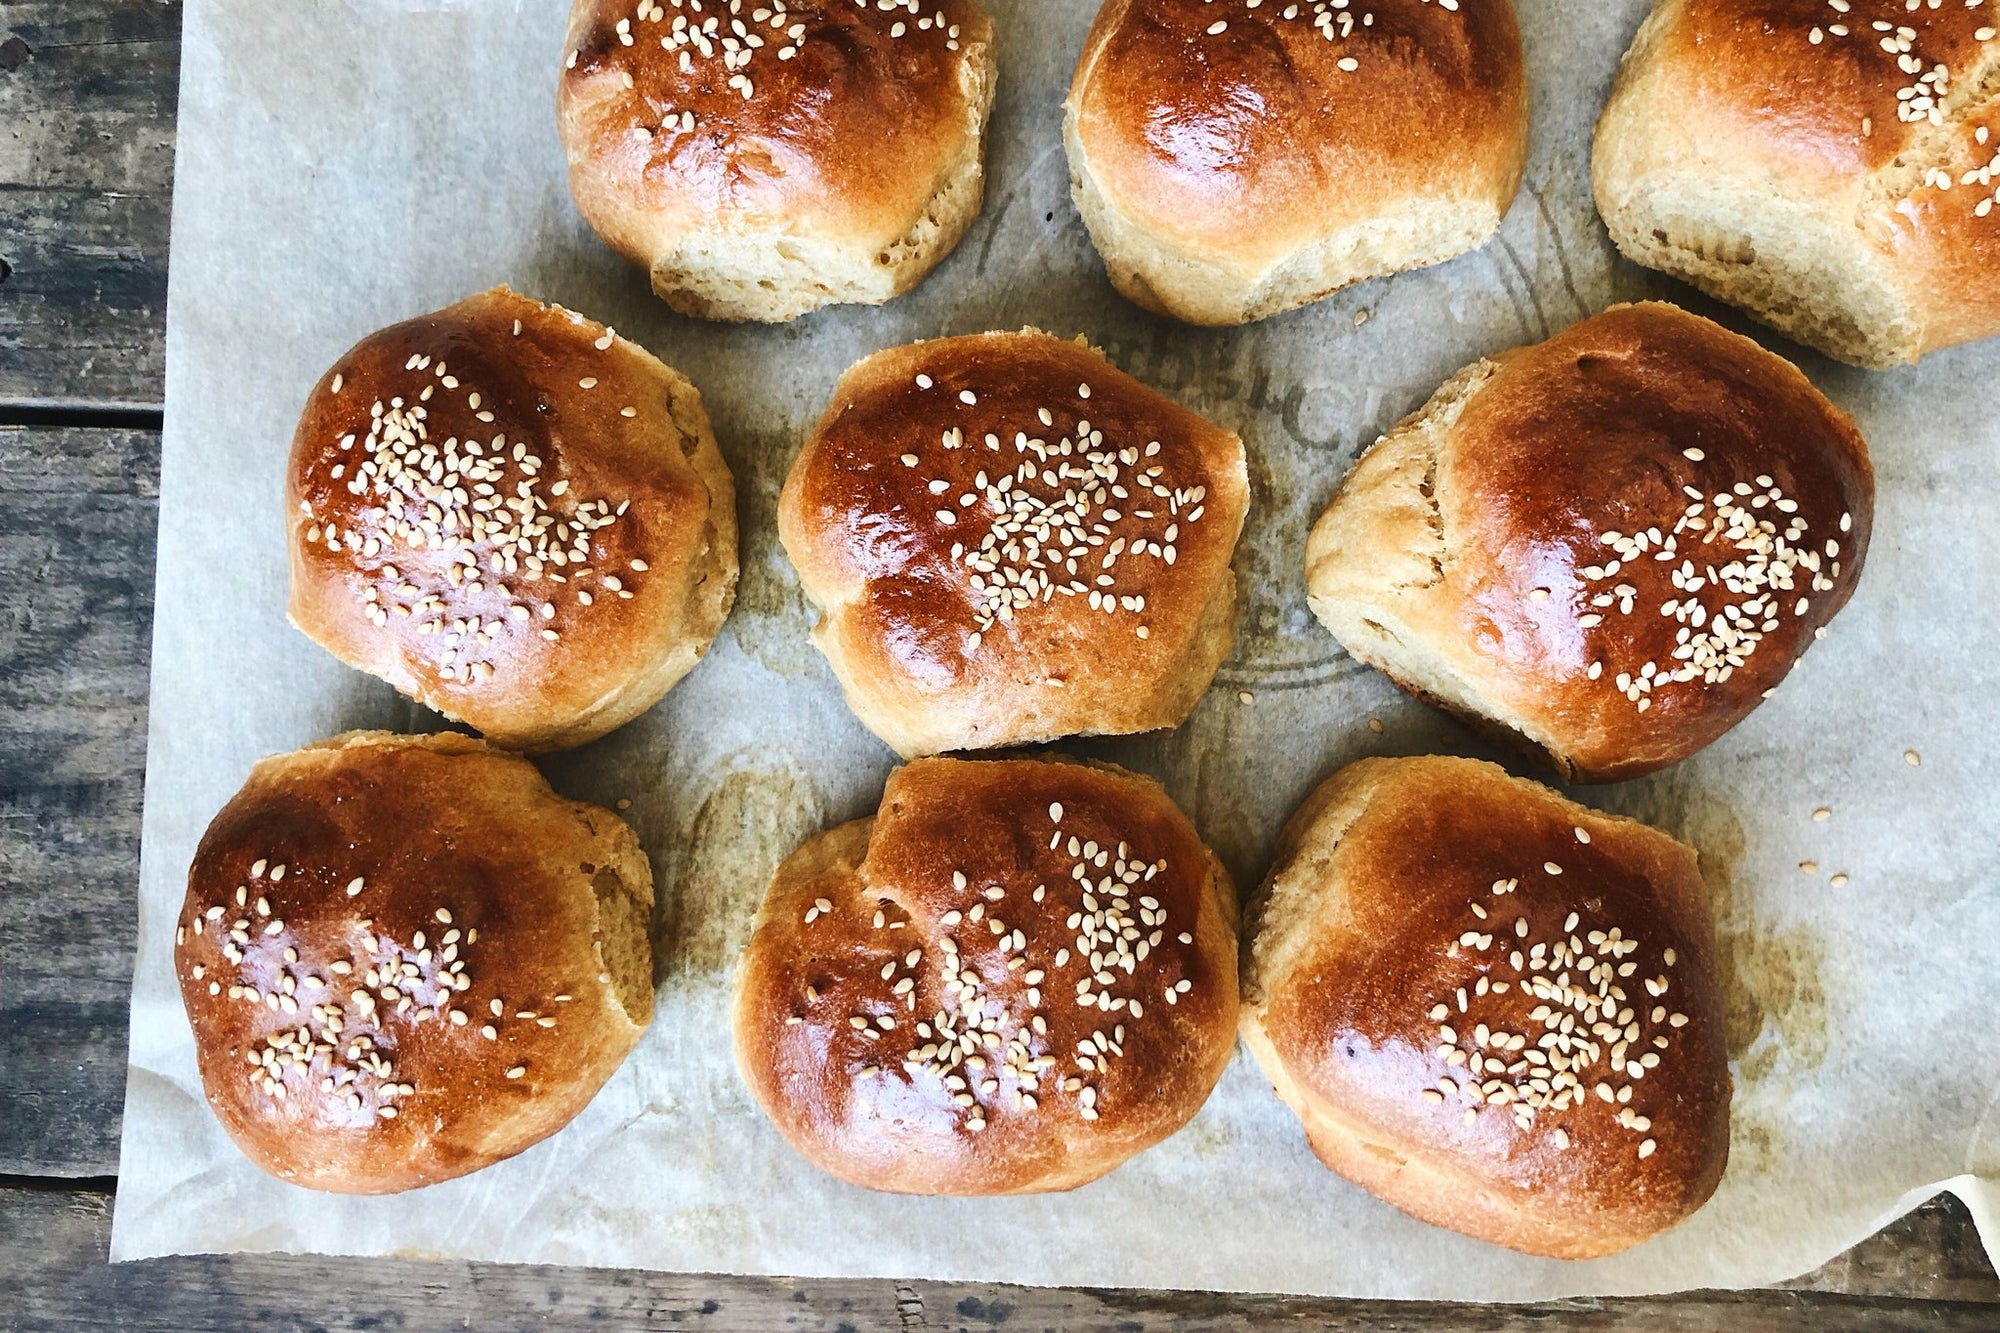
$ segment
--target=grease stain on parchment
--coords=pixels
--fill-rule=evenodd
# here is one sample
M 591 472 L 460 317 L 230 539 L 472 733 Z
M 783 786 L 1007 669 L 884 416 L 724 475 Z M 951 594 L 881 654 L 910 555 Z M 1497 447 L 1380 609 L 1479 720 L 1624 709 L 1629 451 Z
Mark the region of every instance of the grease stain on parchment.
M 709 795 L 698 806 L 681 841 L 683 851 L 670 918 L 665 923 L 658 954 L 665 968 L 655 984 L 663 989 L 704 985 L 729 967 L 749 937 L 756 911 L 779 863 L 826 821 L 821 800 L 808 774 L 787 758 L 748 754 L 735 755 Z
M 789 677 L 814 676 L 826 670 L 821 656 L 811 643 L 808 633 L 819 617 L 803 593 L 796 573 L 777 538 L 777 511 L 780 492 L 803 439 L 784 433 L 759 433 L 735 442 L 731 460 L 736 482 L 741 536 L 739 584 L 729 629 L 744 652 L 771 673 Z
M 1237 1129 L 1226 1117 L 1219 1115 L 1198 1115 L 1178 1133 L 1174 1140 L 1176 1148 L 1190 1153 L 1196 1158 L 1206 1161 L 1223 1158 L 1235 1148 L 1241 1137 Z
M 720 1253 L 743 1252 L 754 1247 L 758 1239 L 758 1227 L 747 1206 L 735 1204 L 706 1204 L 674 1209 L 663 1214 L 641 1207 L 619 1207 L 591 1204 L 578 1210 L 570 1229 L 579 1235 L 657 1235 L 672 1239 L 693 1252 Z
M 1733 810 L 1712 795 L 1671 780 L 1658 798 L 1678 812 L 1657 822 L 1698 849 L 1717 927 L 1717 972 L 1723 992 L 1726 1050 L 1735 1072 L 1737 1090 L 1732 1113 L 1732 1168 L 1755 1172 L 1768 1169 L 1785 1134 L 1749 1111 L 1765 1101 L 1745 1094 L 1771 1078 L 1801 1075 L 1821 1065 L 1829 1052 L 1827 1001 L 1821 977 L 1821 948 L 1814 932 L 1802 927 L 1774 928 L 1752 909 L 1744 876 L 1747 842 L 1742 823 Z

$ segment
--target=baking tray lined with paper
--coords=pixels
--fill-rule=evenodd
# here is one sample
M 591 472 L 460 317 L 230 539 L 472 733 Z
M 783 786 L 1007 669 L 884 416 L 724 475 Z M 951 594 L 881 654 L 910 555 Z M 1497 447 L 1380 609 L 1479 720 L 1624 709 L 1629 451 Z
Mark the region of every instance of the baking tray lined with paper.
M 1757 1284 L 1809 1269 L 1949 1181 L 1991 1235 L 2000 1038 L 1985 1021 L 2000 999 L 1986 944 L 2000 924 L 1990 831 L 2000 824 L 1988 704 L 1997 680 L 1995 346 L 1974 344 L 1886 374 L 1846 369 L 1718 314 L 1798 362 L 1868 437 L 1880 483 L 1874 547 L 1856 599 L 1782 690 L 1746 722 L 1690 761 L 1582 799 L 1650 822 L 1699 848 L 1720 928 L 1735 1098 L 1730 1167 L 1714 1200 L 1683 1226 L 1622 1256 L 1582 1264 L 1530 1259 L 1421 1225 L 1322 1169 L 1257 1068 L 1241 1054 L 1192 1125 L 1098 1182 L 1068 1195 L 955 1201 L 865 1194 L 815 1173 L 756 1112 L 729 1061 L 729 973 L 775 865 L 813 831 L 872 810 L 894 757 L 855 722 L 808 637 L 813 616 L 775 539 L 774 508 L 787 467 L 845 368 L 870 352 L 923 337 L 1028 326 L 1087 337 L 1124 370 L 1245 438 L 1252 476 L 1235 653 L 1188 725 L 1173 733 L 1059 746 L 1158 776 L 1246 890 L 1261 877 L 1283 818 L 1334 767 L 1369 753 L 1484 752 L 1469 736 L 1344 655 L 1307 611 L 1301 569 L 1306 533 L 1357 452 L 1479 355 L 1546 337 L 1615 301 L 1655 295 L 1717 314 L 1685 289 L 1616 261 L 1589 200 L 1589 129 L 1645 4 L 1534 0 L 1521 7 L 1534 117 L 1528 180 L 1497 238 L 1476 253 L 1237 330 L 1192 329 L 1146 315 L 1112 293 L 1069 199 L 1060 104 L 1093 7 L 1082 0 L 994 0 L 1000 71 L 984 211 L 956 252 L 916 291 L 881 308 L 836 307 L 780 329 L 699 324 L 673 315 L 574 216 L 551 111 L 566 8 L 557 0 L 489 7 L 191 0 L 186 9 L 152 715 L 130 1082 L 113 1257 L 248 1249 L 419 1255 L 672 1269 L 1512 1300 Z M 502 282 L 616 325 L 700 387 L 739 489 L 743 571 L 738 606 L 711 655 L 657 709 L 600 742 L 539 764 L 564 795 L 625 809 L 658 873 L 657 1017 L 639 1049 L 577 1122 L 520 1157 L 417 1195 L 365 1200 L 310 1194 L 265 1177 L 235 1151 L 206 1112 L 171 967 L 172 924 L 195 840 L 256 759 L 354 727 L 431 730 L 437 721 L 329 658 L 285 623 L 284 461 L 297 410 L 322 370 L 360 334 Z

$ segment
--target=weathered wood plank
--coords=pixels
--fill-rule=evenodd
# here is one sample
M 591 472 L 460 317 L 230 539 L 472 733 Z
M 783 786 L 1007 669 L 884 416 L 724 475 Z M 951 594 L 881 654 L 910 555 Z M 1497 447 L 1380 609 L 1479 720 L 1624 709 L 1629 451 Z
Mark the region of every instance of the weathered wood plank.
M 1237 1330 L 1279 1327 L 1610 1330 L 1842 1328 L 1955 1330 L 1993 1328 L 1996 1308 L 1949 1285 L 1925 1289 L 1931 1300 L 1815 1289 L 1686 1295 L 1667 1299 L 1589 1300 L 1520 1307 L 1332 1301 L 1300 1298 L 865 1281 L 792 1280 L 407 1261 L 334 1261 L 304 1257 L 200 1257 L 111 1266 L 102 1262 L 109 1231 L 109 1199 L 95 1192 L 0 1189 L 0 1308 L 12 1311 L 12 1327 L 35 1331 L 110 1326 L 181 1331 L 267 1327 L 338 1329 L 406 1327 L 555 1330 L 592 1327 L 684 1329 L 1062 1328 Z
M 1863 1296 L 1894 1296 L 1918 1299 L 2000 1305 L 2000 1284 L 1967 1209 L 1954 1196 L 1944 1195 L 1932 1200 L 1811 1273 L 1779 1285 L 1783 1288 Z M 2000 1327 L 1999 1309 L 1990 1316 Z
M 8 0 L 0 6 L 0 405 L 101 408 L 158 408 L 163 397 L 164 323 L 180 25 L 180 0 Z
M 159 444 L 151 432 L 0 427 L 0 1109 L 0 1173 L 96 1177 L 115 1173 L 123 1086 L 145 730 Z

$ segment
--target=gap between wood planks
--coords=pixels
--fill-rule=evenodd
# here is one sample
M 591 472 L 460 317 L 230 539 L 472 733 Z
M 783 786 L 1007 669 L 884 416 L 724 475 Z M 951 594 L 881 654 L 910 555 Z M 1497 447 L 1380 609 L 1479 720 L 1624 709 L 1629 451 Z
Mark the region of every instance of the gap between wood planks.
M 0 427 L 95 429 L 159 432 L 163 429 L 163 412 L 155 409 L 137 408 L 128 409 L 87 407 L 33 407 L 0 403 Z

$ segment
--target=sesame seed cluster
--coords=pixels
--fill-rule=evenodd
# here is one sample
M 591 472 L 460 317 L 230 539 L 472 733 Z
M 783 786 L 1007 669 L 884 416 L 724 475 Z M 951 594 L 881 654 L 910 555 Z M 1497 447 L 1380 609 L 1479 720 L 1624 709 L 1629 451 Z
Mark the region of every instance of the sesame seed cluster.
M 1248 14 L 1263 10 L 1265 17 L 1286 22 L 1305 20 L 1328 42 L 1345 41 L 1357 30 L 1373 27 L 1376 13 L 1356 0 L 1237 0 Z M 1229 19 L 1220 17 L 1209 23 L 1204 30 L 1208 36 L 1220 36 L 1228 30 Z M 1435 4 L 1440 10 L 1457 13 L 1461 0 L 1419 0 L 1426 5 Z M 1359 69 L 1359 62 L 1354 56 L 1345 56 L 1336 61 L 1336 67 L 1345 73 Z M 1204 4 L 1213 5 L 1218 0 L 1204 0 Z
M 925 490 L 939 502 L 932 519 L 943 529 L 985 524 L 984 531 L 951 543 L 950 563 L 965 571 L 976 628 L 966 639 L 966 655 L 977 653 L 987 632 L 1061 596 L 1080 599 L 1094 612 L 1131 619 L 1136 638 L 1150 638 L 1147 596 L 1121 577 L 1141 560 L 1175 565 L 1183 523 L 1191 527 L 1204 517 L 1207 487 L 1175 485 L 1161 460 L 1162 443 L 1109 441 L 1085 414 L 1092 389 L 1086 381 L 1075 389 L 1075 402 L 1060 407 L 1075 420 L 1065 431 L 1049 405 L 1034 406 L 1031 420 L 970 436 L 962 425 L 951 425 L 941 433 L 938 451 L 947 456 L 969 452 L 980 461 L 968 485 L 934 474 Z M 946 402 L 970 408 L 980 404 L 981 392 L 967 386 L 950 395 Z M 920 394 L 950 394 L 928 374 L 918 373 L 914 382 Z M 925 457 L 912 451 L 899 457 L 905 468 L 924 468 Z
M 1244 10 L 1253 13 L 1268 6 L 1265 16 L 1283 21 L 1307 20 L 1327 41 L 1345 40 L 1358 28 L 1373 27 L 1375 13 L 1355 0 L 1254 0 L 1239 0 Z M 1433 4 L 1448 12 L 1459 12 L 1459 0 L 1419 0 L 1425 5 Z M 1209 35 L 1220 35 L 1228 29 L 1228 19 L 1216 19 L 1204 30 Z M 1339 68 L 1351 71 L 1358 66 L 1350 57 L 1339 62 Z M 1204 0 L 1204 4 L 1215 4 L 1217 0 Z
M 759 66 L 768 61 L 789 62 L 818 37 L 830 8 L 841 6 L 844 0 L 639 0 L 631 15 L 617 19 L 611 34 L 621 49 L 654 42 L 672 57 L 680 74 L 695 79 L 712 79 L 747 103 L 757 96 Z M 901 41 L 934 34 L 947 52 L 959 51 L 960 30 L 935 0 L 848 0 L 856 10 L 877 20 L 892 40 Z M 660 133 L 693 133 L 702 121 L 693 107 L 666 105 L 658 108 Z M 633 91 L 638 84 L 630 68 L 619 70 L 623 87 Z M 565 67 L 575 69 L 583 51 L 572 50 Z
M 1591 1098 L 1616 1108 L 1615 1123 L 1637 1136 L 1636 1157 L 1643 1160 L 1656 1151 L 1651 1118 L 1634 1105 L 1635 1091 L 1661 1064 L 1688 1017 L 1668 1004 L 1678 952 L 1666 946 L 1642 970 L 1640 942 L 1615 923 L 1583 929 L 1582 910 L 1569 910 L 1559 931 L 1542 934 L 1525 909 L 1509 913 L 1508 899 L 1521 890 L 1520 876 L 1494 881 L 1485 897 L 1467 902 L 1472 924 L 1445 947 L 1447 958 L 1474 960 L 1479 973 L 1445 994 L 1431 992 L 1427 1018 L 1436 1025 L 1435 1054 L 1448 1068 L 1424 1094 L 1426 1101 L 1462 1105 L 1465 1125 L 1475 1125 L 1482 1110 L 1506 1115 L 1523 1134 L 1545 1125 L 1548 1139 L 1560 1151 L 1577 1142 L 1562 1114 L 1585 1106 Z M 1539 870 L 1544 886 L 1564 873 L 1561 864 L 1548 860 Z M 1589 844 L 1589 832 L 1578 825 L 1573 831 L 1579 843 Z
M 871 931 L 881 934 L 879 979 L 888 990 L 846 1017 L 848 1067 L 860 1081 L 894 1077 L 942 1090 L 964 1130 L 979 1134 L 1001 1110 L 1032 1114 L 1058 1094 L 1067 1096 L 1084 1122 L 1098 1119 L 1107 1095 L 1104 1080 L 1125 1053 L 1129 1023 L 1141 1023 L 1154 996 L 1173 1007 L 1194 988 L 1176 963 L 1161 958 L 1142 978 L 1138 970 L 1172 935 L 1179 946 L 1193 946 L 1194 935 L 1170 921 L 1166 906 L 1148 887 L 1168 868 L 1165 858 L 1143 859 L 1126 841 L 1109 846 L 1063 831 L 1064 807 L 1058 802 L 1048 806 L 1049 847 L 1069 864 L 1067 878 L 1036 884 L 1020 912 L 1048 920 L 1070 903 L 1059 947 L 1043 958 L 1028 932 L 1006 920 L 1013 915 L 1006 885 L 960 867 L 950 874 L 955 904 L 938 916 L 928 972 L 925 947 L 895 933 L 909 929 L 913 919 L 892 901 L 880 898 L 872 911 Z M 1072 1008 L 1096 1011 L 1103 1021 L 1060 1051 L 1049 1021 L 1066 989 Z M 787 1026 L 804 1023 L 827 1000 L 809 984 Z M 806 928 L 844 908 L 821 896 L 803 913 Z M 900 1051 L 889 1050 L 906 1023 L 911 1034 Z M 996 987 L 996 969 L 1011 983 Z
M 1908 80 L 1896 91 L 1896 113 L 1900 123 L 1944 127 L 1951 112 L 1954 73 L 1948 63 L 1928 58 L 1918 49 L 1922 34 L 1908 23 L 1894 21 L 1901 17 L 1959 7 L 1968 10 L 1986 9 L 1988 0 L 1873 0 L 1824 0 L 1833 18 L 1811 27 L 1806 38 L 1814 47 L 1851 40 L 1869 41 L 1894 58 L 1898 71 Z M 1995 206 L 1992 188 L 1995 173 L 2000 170 L 2000 153 L 1993 162 L 1957 174 L 1936 163 L 1925 168 L 1922 185 L 1947 193 L 1954 184 L 1979 187 L 1986 193 L 1973 203 L 1974 216 L 1987 217 Z M 1988 22 L 1974 30 L 1973 37 L 1983 47 L 2000 39 L 2000 28 Z M 1886 16 L 1869 19 L 1855 16 L 1856 4 Z M 1872 117 L 1862 117 L 1863 137 L 1873 135 Z M 1987 144 L 1988 131 L 1982 126 L 1975 131 L 1976 144 Z
M 323 511 L 302 497 L 305 542 L 353 561 L 361 578 L 355 594 L 367 621 L 378 630 L 411 628 L 441 680 L 462 686 L 493 680 L 509 647 L 527 636 L 559 642 L 558 613 L 634 597 L 632 574 L 646 571 L 645 560 L 632 557 L 606 569 L 605 541 L 625 516 L 630 501 L 575 497 L 568 478 L 547 479 L 549 468 L 537 447 L 508 429 L 479 391 L 462 384 L 441 357 L 414 352 L 402 367 L 408 390 L 371 403 L 367 428 L 344 434 L 310 463 L 306 489 L 321 488 L 329 498 Z M 611 349 L 616 335 L 609 331 L 594 344 L 599 352 Z M 330 384 L 336 399 L 346 387 L 338 373 Z M 587 375 L 578 384 L 588 393 L 599 381 Z M 350 516 L 342 494 L 362 503 Z M 635 418 L 638 409 L 627 406 L 620 417 Z
M 399 1039 L 430 1022 L 463 1029 L 477 1022 L 483 1039 L 500 1042 L 507 1009 L 496 995 L 481 1014 L 466 1007 L 473 979 L 465 952 L 478 942 L 478 928 L 458 924 L 450 907 L 438 906 L 429 914 L 437 933 L 418 928 L 405 940 L 378 926 L 374 916 L 360 916 L 347 936 L 347 954 L 320 965 L 305 959 L 271 897 L 290 876 L 290 897 L 308 894 L 366 901 L 371 885 L 363 876 L 345 878 L 331 871 L 301 876 L 292 866 L 260 857 L 225 902 L 206 905 L 190 899 L 188 919 L 176 929 L 176 945 L 210 938 L 231 973 L 225 978 L 199 960 L 188 965 L 187 976 L 209 994 L 282 1016 L 285 1023 L 245 1050 L 245 1076 L 251 1088 L 273 1103 L 318 1095 L 382 1120 L 393 1120 L 417 1089 L 396 1062 Z M 515 1011 L 512 1021 L 553 1028 L 556 1018 L 531 1011 Z M 509 1080 L 524 1077 L 528 1066 L 521 1062 L 506 1069 Z
M 1655 688 L 1696 681 L 1711 685 L 1726 681 L 1789 616 L 1804 619 L 1814 594 L 1833 591 L 1842 570 L 1840 538 L 1813 539 L 1797 503 L 1766 473 L 1752 483 L 1740 481 L 1710 496 L 1689 483 L 1682 488 L 1686 504 L 1667 531 L 1656 525 L 1631 534 L 1607 530 L 1597 539 L 1614 557 L 1580 570 L 1586 582 L 1604 587 L 1590 596 L 1591 610 L 1578 618 L 1579 627 L 1595 631 L 1612 612 L 1629 617 L 1640 606 L 1641 590 L 1628 579 L 1642 560 L 1666 567 L 1670 594 L 1660 602 L 1657 613 L 1678 623 L 1674 646 L 1667 664 L 1649 659 L 1636 669 L 1616 670 L 1614 686 L 1643 713 L 1650 707 Z M 1600 680 L 1609 670 L 1600 656 L 1585 668 L 1588 680 Z M 1707 457 L 1701 448 L 1689 447 L 1682 452 L 1697 464 Z M 1853 515 L 1844 512 L 1838 522 L 1841 535 L 1851 531 Z
M 1924 186 L 1948 193 L 1955 185 L 1974 188 L 1975 196 L 1972 212 L 1976 218 L 1988 217 L 2000 203 L 2000 145 L 1996 145 L 1994 153 L 1985 163 L 1966 169 L 1955 178 L 1949 168 L 1933 165 L 1925 169 Z M 1974 127 L 1973 143 L 1982 149 L 1990 145 L 1991 134 L 1988 125 Z

